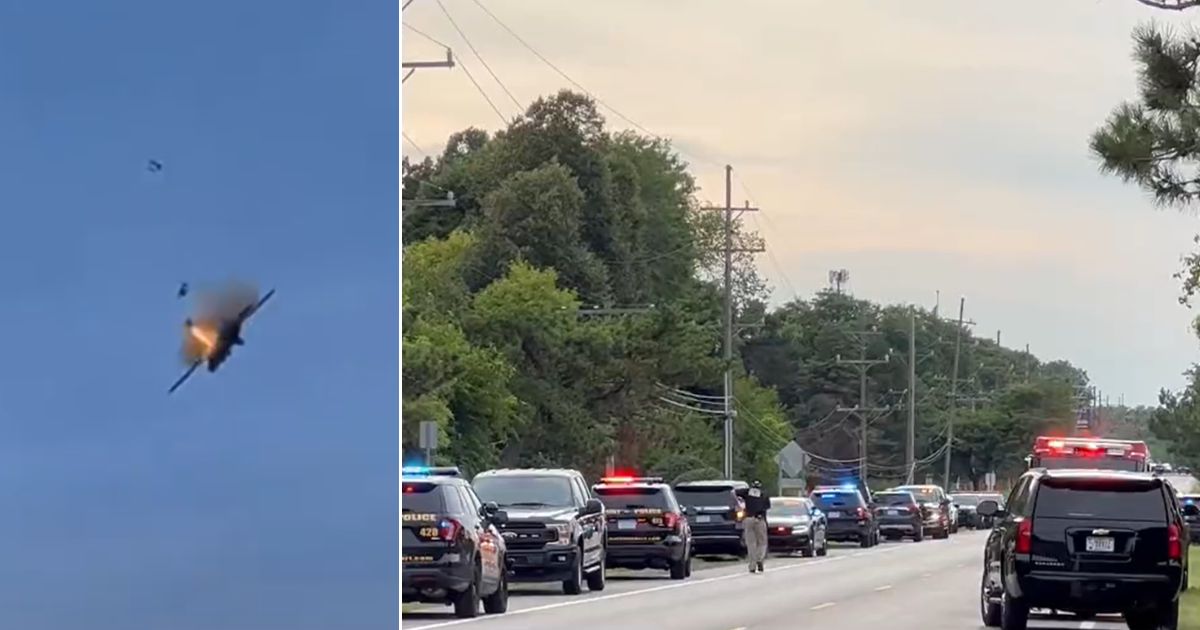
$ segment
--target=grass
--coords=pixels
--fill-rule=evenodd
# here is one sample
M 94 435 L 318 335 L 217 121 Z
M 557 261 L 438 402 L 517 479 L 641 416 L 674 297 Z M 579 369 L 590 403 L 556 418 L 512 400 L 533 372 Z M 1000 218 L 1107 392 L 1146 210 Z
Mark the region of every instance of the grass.
M 1200 630 L 1200 579 L 1189 579 L 1189 588 L 1181 598 L 1180 615 L 1178 629 L 1183 630 Z M 1191 546 L 1189 552 L 1189 568 L 1200 568 L 1200 546 Z

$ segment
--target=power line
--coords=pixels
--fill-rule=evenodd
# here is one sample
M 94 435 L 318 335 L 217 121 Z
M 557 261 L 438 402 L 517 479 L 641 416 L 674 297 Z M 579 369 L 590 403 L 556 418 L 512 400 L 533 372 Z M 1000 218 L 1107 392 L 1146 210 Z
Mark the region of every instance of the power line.
M 408 141 L 410 145 L 414 148 L 423 156 L 427 156 L 427 154 L 407 133 L 402 130 L 402 136 L 404 140 Z
M 437 4 L 453 27 L 461 37 L 475 56 L 510 99 L 519 111 L 523 108 L 507 87 L 490 67 L 461 28 L 453 18 L 441 0 L 437 0 Z
M 405 22 L 403 26 L 433 43 L 444 48 L 449 49 L 449 46 L 415 27 Z
M 507 126 L 509 122 L 492 100 L 482 88 L 475 78 L 470 72 L 466 65 L 459 59 L 458 64 L 464 72 L 476 89 L 500 119 L 503 126 Z

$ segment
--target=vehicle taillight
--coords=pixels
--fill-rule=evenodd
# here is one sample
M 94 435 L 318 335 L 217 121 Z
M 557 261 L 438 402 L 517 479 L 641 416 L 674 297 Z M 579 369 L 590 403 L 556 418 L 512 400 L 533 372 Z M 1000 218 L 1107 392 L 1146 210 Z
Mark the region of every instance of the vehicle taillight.
M 453 519 L 446 519 L 439 522 L 438 529 L 439 538 L 444 541 L 451 542 L 456 540 L 461 529 L 460 523 Z
M 667 512 L 663 514 L 663 522 L 665 527 L 669 529 L 676 529 L 679 522 L 679 518 L 677 514 L 673 512 Z
M 1181 560 L 1183 555 L 1180 531 L 1179 527 L 1175 524 L 1170 524 L 1167 529 L 1168 539 L 1168 558 L 1171 560 Z
M 1017 532 L 1014 548 L 1015 553 L 1031 553 L 1032 547 L 1032 521 L 1028 519 L 1023 519 L 1018 523 Z

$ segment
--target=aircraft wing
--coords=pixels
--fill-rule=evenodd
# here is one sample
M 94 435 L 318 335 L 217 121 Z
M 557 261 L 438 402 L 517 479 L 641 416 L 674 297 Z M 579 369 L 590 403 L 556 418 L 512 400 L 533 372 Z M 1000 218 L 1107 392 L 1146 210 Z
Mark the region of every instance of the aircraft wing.
M 203 362 L 203 360 L 197 360 L 190 365 L 190 366 L 184 373 L 169 389 L 168 394 L 172 393 L 186 382 L 192 374 Z
M 275 289 L 271 289 L 259 300 L 255 303 L 245 307 L 239 314 L 239 320 L 244 321 L 257 312 L 275 293 Z

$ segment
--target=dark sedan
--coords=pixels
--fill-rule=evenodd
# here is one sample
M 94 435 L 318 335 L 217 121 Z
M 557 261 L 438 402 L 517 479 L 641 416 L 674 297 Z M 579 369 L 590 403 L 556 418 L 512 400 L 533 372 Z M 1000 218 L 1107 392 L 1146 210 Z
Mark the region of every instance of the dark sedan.
M 827 555 L 828 543 L 826 537 L 826 517 L 807 499 L 796 497 L 773 497 L 767 517 L 768 537 L 768 546 L 770 551 L 789 553 L 799 551 L 806 557 Z

